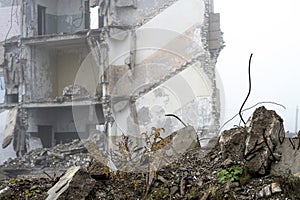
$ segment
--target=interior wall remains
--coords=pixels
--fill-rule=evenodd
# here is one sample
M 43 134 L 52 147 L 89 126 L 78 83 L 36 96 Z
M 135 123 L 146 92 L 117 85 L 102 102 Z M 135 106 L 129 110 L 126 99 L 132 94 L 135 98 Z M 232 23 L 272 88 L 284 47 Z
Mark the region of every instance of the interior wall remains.
M 63 94 L 63 90 L 66 86 L 73 85 L 79 69 L 83 60 L 84 60 L 87 55 L 88 50 L 86 49 L 88 48 L 81 48 L 77 50 L 62 50 L 58 52 L 57 57 L 57 64 L 56 68 L 57 70 L 57 90 L 58 94 L 56 95 L 60 96 Z
M 46 29 L 45 34 L 64 33 L 74 33 L 81 30 L 85 28 L 85 13 L 84 0 L 50 0 L 52 1 L 46 0 L 28 0 L 24 10 L 25 10 L 26 14 L 24 27 L 26 26 L 25 30 L 24 37 L 29 37 L 37 35 L 38 26 L 38 18 L 37 13 L 38 15 L 37 9 L 38 5 L 42 6 L 46 8 Z
M 28 62 L 28 67 L 31 71 L 27 71 L 29 78 L 25 80 L 32 80 L 28 83 L 29 88 L 27 88 L 27 92 L 30 92 L 30 99 L 31 101 L 51 99 L 55 98 L 57 95 L 57 72 L 56 68 L 57 64 L 57 54 L 55 51 L 42 47 L 32 46 L 30 48 L 31 56 L 29 64 Z

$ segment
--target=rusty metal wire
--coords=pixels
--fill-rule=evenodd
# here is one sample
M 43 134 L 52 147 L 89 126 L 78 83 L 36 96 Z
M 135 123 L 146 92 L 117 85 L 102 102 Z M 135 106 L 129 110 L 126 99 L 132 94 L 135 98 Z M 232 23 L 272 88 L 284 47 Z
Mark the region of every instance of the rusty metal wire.
M 269 101 L 261 101 L 263 102 L 259 102 L 252 106 L 242 110 L 242 112 L 244 112 L 253 108 L 261 104 L 273 104 L 281 107 L 285 109 L 287 108 L 283 105 L 275 102 Z M 235 115 L 223 124 L 219 129 L 218 134 L 224 127 L 224 126 L 234 119 L 236 117 L 240 114 L 238 113 Z
M 165 114 L 165 116 L 169 117 L 173 117 L 180 121 L 184 126 L 185 127 L 187 127 L 187 125 L 177 116 L 173 114 Z
M 249 81 L 249 90 L 247 95 L 239 111 L 239 113 L 240 117 L 244 124 L 245 125 L 246 123 L 243 118 L 242 115 L 242 111 L 244 106 L 250 95 L 251 91 L 251 70 L 250 72 L 251 68 L 251 62 L 253 54 L 252 52 L 249 59 L 248 73 Z

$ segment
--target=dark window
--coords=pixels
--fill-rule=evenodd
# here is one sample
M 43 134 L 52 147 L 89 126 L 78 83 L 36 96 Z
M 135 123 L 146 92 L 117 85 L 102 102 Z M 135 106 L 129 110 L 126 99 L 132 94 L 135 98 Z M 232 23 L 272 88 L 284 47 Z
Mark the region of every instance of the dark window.
M 45 7 L 38 5 L 38 35 L 44 35 L 46 32 L 46 7 Z
M 7 95 L 6 96 L 6 101 L 8 104 L 13 103 L 18 103 L 18 94 L 9 94 Z
M 90 11 L 89 8 L 90 10 L 89 1 L 86 1 L 84 2 L 85 14 L 85 29 L 90 29 Z
M 52 126 L 38 126 L 38 132 L 39 136 L 41 139 L 42 144 L 44 148 L 47 148 L 52 147 Z

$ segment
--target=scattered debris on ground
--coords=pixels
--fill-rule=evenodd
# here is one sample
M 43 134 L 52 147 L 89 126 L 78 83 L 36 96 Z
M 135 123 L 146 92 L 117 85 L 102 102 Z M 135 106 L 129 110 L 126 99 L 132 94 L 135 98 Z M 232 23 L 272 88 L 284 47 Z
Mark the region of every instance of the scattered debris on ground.
M 213 148 L 207 149 L 208 153 L 204 157 L 198 146 L 184 153 L 169 165 L 165 166 L 154 173 L 144 172 L 118 171 L 114 172 L 110 171 L 108 167 L 89 157 L 88 153 L 80 150 L 79 146 L 84 147 L 78 141 L 69 145 L 69 151 L 58 150 L 58 146 L 52 149 L 43 149 L 38 152 L 45 151 L 45 156 L 41 162 L 45 162 L 54 152 L 58 154 L 50 159 L 69 162 L 69 164 L 58 165 L 68 169 L 59 179 L 52 177 L 35 179 L 29 177 L 25 179 L 17 177 L 3 180 L 0 189 L 0 199 L 46 199 L 49 193 L 48 199 L 85 199 L 89 200 L 96 199 L 199 199 L 203 200 L 214 199 L 218 200 L 229 199 L 245 200 L 262 199 L 272 199 L 276 200 L 287 199 L 300 199 L 300 171 L 296 173 L 298 166 L 289 171 L 273 170 L 275 165 L 290 166 L 296 163 L 298 152 L 294 154 L 293 161 L 286 161 L 285 152 L 282 147 L 289 138 L 284 138 L 283 120 L 273 111 L 261 107 L 255 110 L 245 127 L 237 127 L 223 132 Z M 39 157 L 36 150 L 24 156 L 32 161 L 25 161 L 20 158 L 7 162 L 2 168 L 9 166 L 13 163 L 20 163 L 34 162 L 34 166 L 38 166 L 33 159 Z M 81 162 L 75 163 L 67 160 L 71 154 L 73 145 L 77 145 L 76 155 L 85 154 L 85 157 L 77 157 Z M 297 152 L 297 144 L 295 148 L 291 147 L 293 152 Z M 86 162 L 82 162 L 82 158 L 90 158 Z M 17 168 L 21 164 L 16 164 Z M 285 164 L 282 162 L 290 162 Z
M 72 143 L 60 144 L 52 148 L 42 148 L 33 150 L 22 157 L 14 158 L 16 159 L 11 159 L 5 162 L 4 163 L 2 168 L 10 168 L 14 169 L 29 168 L 46 168 L 61 169 L 65 169 L 72 166 L 83 166 L 87 167 L 89 164 L 91 159 L 86 148 L 80 140 L 74 140 Z

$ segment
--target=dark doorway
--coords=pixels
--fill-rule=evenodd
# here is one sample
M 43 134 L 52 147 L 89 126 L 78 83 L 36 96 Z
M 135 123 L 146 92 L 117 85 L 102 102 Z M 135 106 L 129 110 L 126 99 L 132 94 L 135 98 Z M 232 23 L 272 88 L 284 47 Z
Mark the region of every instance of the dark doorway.
M 44 35 L 46 32 L 46 7 L 45 7 L 38 5 L 38 35 Z
M 72 142 L 72 141 L 77 139 L 79 140 L 80 138 L 78 134 L 79 133 L 73 132 L 61 132 L 59 133 L 55 133 L 54 140 L 55 138 L 55 145 L 59 144 L 63 144 Z
M 52 126 L 38 126 L 38 130 L 39 136 L 41 139 L 42 144 L 44 148 L 48 148 L 52 147 Z

